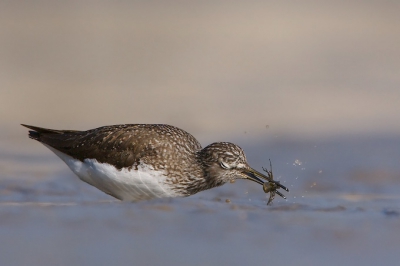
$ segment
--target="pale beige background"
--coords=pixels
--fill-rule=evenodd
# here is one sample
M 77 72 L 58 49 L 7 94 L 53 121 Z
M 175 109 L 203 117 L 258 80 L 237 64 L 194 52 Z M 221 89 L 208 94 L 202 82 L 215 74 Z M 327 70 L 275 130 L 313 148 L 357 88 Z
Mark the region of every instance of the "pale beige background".
M 123 1 L 0 1 L 0 127 L 2 139 L 12 136 L 25 137 L 26 131 L 17 124 L 23 123 L 56 128 L 87 129 L 107 124 L 130 123 L 168 123 L 182 127 L 204 141 L 235 137 L 249 131 L 255 139 L 266 133 L 313 137 L 349 134 L 400 134 L 400 7 L 397 1 Z

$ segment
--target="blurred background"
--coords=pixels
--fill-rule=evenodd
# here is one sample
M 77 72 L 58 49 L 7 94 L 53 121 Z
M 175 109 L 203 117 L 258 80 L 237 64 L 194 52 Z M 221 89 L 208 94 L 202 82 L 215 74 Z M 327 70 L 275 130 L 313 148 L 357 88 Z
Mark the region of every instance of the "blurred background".
M 1 1 L 0 53 L 1 91 L 0 108 L 2 135 L 15 135 L 22 131 L 17 123 L 29 123 L 48 127 L 85 129 L 109 124 L 128 123 L 167 123 L 177 125 L 205 139 L 239 136 L 246 131 L 259 138 L 265 137 L 265 127 L 280 134 L 303 135 L 317 137 L 341 134 L 400 134 L 400 63 L 399 4 L 395 1 L 304 1 L 300 2 L 252 1 L 120 1 L 116 2 L 100 1 Z
M 400 243 L 400 48 L 400 3 L 396 1 L 14 1 L 0 0 L 0 237 L 0 258 L 6 265 L 83 264 L 87 265 L 165 263 L 201 265 L 259 263 L 346 265 L 368 265 L 399 260 L 397 249 Z M 276 177 L 291 189 L 287 200 L 276 199 L 273 207 L 265 207 L 267 195 L 258 187 L 245 181 L 201 193 L 190 198 L 122 205 L 78 180 L 59 159 L 44 147 L 27 138 L 27 132 L 20 123 L 52 128 L 84 130 L 106 125 L 125 123 L 163 123 L 175 125 L 191 133 L 205 146 L 214 141 L 231 141 L 244 148 L 250 164 L 261 171 L 271 157 Z M 232 251 L 225 257 L 219 256 L 226 249 Z M 21 250 L 26 256 L 17 256 Z

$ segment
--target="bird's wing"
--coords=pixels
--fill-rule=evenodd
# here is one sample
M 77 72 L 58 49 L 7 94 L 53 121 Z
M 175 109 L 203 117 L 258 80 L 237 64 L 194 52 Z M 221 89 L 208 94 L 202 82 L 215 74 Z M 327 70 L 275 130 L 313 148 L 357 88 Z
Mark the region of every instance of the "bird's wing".
M 176 133 L 184 135 L 188 134 L 192 144 L 196 148 L 202 148 L 196 139 L 186 132 L 172 126 L 164 125 L 130 124 L 132 125 L 125 125 L 107 126 L 85 131 L 59 130 L 48 129 L 26 125 L 22 125 L 30 129 L 30 138 L 34 139 L 72 157 L 82 161 L 85 159 L 95 159 L 99 162 L 112 164 L 118 169 L 135 167 L 142 161 L 146 161 L 146 158 L 161 156 L 164 151 L 173 145 L 177 145 L 171 133 Z

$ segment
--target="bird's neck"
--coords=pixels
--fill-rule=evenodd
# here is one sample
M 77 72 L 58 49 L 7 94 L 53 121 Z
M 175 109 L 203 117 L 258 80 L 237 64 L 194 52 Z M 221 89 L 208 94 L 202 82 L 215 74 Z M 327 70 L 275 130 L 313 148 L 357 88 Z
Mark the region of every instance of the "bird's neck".
M 187 190 L 190 195 L 197 193 L 204 190 L 210 189 L 214 187 L 220 186 L 226 183 L 229 180 L 225 180 L 217 175 L 217 171 L 213 171 L 213 168 L 207 160 L 204 150 L 199 150 L 196 154 L 197 165 L 199 166 L 193 173 L 194 178 L 192 179 L 190 184 Z

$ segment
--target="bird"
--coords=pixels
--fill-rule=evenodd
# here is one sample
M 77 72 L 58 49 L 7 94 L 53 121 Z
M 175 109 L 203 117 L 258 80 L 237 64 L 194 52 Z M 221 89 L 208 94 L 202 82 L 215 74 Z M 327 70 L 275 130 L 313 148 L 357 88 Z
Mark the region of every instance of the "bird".
M 228 142 L 215 142 L 203 148 L 199 142 L 189 133 L 177 127 L 165 124 L 128 124 L 105 126 L 85 131 L 69 130 L 57 130 L 22 124 L 21 125 L 29 129 L 29 138 L 38 141 L 55 153 L 80 179 L 107 194 L 122 201 L 136 201 L 160 198 L 186 197 L 208 189 L 220 186 L 228 182 L 233 182 L 237 179 L 247 179 L 262 185 L 265 192 L 270 192 L 269 205 L 274 198 L 275 193 L 286 199 L 277 189 L 289 190 L 278 181 L 273 179 L 272 168 L 264 175 L 249 166 L 244 151 L 238 145 Z

